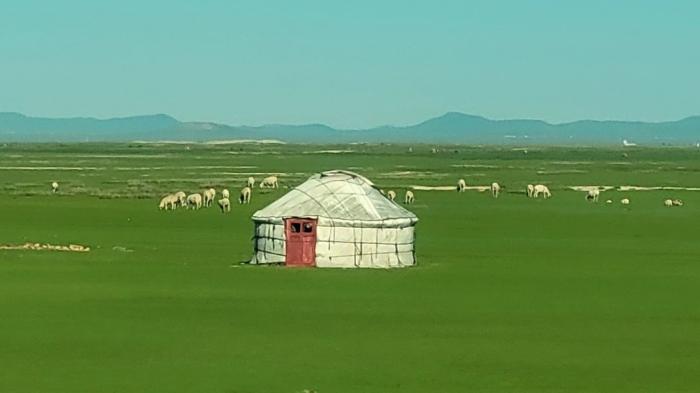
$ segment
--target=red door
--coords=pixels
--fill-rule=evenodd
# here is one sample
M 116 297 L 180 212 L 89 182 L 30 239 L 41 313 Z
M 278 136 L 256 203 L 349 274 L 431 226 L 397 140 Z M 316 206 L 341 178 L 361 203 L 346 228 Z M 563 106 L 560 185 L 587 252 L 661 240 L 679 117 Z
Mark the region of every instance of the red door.
M 316 227 L 318 223 L 313 219 L 301 219 L 291 218 L 285 220 L 286 244 L 286 254 L 285 259 L 286 265 L 293 266 L 315 266 Z

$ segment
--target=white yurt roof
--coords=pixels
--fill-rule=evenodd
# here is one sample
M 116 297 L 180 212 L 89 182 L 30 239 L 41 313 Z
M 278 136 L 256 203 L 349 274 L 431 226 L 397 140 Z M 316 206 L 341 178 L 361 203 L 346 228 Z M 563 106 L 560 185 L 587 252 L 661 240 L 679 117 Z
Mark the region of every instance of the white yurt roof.
M 337 224 L 354 225 L 398 226 L 414 224 L 418 219 L 414 214 L 396 203 L 389 200 L 378 191 L 370 180 L 358 174 L 348 171 L 334 170 L 313 175 L 308 180 L 292 190 L 282 197 L 266 207 L 256 212 L 252 217 L 253 221 L 274 222 L 279 222 L 288 217 L 310 217 L 327 219 Z

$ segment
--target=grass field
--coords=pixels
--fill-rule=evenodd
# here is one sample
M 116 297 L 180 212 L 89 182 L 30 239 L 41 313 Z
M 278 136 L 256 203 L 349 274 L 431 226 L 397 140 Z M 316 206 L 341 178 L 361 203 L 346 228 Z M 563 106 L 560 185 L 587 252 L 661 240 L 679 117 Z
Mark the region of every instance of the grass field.
M 700 191 L 606 191 L 599 204 L 586 203 L 583 193 L 566 189 L 576 185 L 700 187 L 700 151 L 696 149 L 618 149 L 528 148 L 527 154 L 514 148 L 443 147 L 434 155 L 428 146 L 416 146 L 410 155 L 405 146 L 329 146 L 233 145 L 217 146 L 76 144 L 72 145 L 0 145 L 0 243 L 48 242 L 56 244 L 77 243 L 91 246 L 91 252 L 0 251 L 0 392 L 300 392 L 306 389 L 329 392 L 689 392 L 700 391 Z M 418 191 L 412 209 L 417 215 L 417 268 L 396 270 L 293 269 L 240 265 L 251 257 L 252 213 L 314 173 L 326 169 L 352 169 L 367 176 L 384 189 L 402 191 L 410 185 L 453 185 L 462 176 L 471 185 L 499 181 L 506 192 L 497 200 L 479 192 Z M 255 190 L 251 206 L 236 205 L 228 216 L 215 210 L 162 212 L 156 208 L 160 194 L 181 189 L 193 192 L 210 185 L 238 191 L 247 176 L 278 173 L 283 187 L 274 193 Z M 526 199 L 521 191 L 527 183 L 548 183 L 555 197 L 547 201 Z M 664 208 L 665 198 L 683 198 L 683 208 Z M 50 181 L 61 183 L 59 195 L 50 195 Z M 629 207 L 618 204 L 623 196 L 632 199 Z

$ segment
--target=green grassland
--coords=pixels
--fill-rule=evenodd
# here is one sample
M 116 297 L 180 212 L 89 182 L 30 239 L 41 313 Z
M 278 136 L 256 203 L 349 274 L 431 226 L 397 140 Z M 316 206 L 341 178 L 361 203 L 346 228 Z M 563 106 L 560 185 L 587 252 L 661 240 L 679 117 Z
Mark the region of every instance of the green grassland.
M 0 243 L 46 242 L 56 244 L 76 243 L 91 246 L 91 252 L 0 251 L 0 392 L 300 392 L 306 389 L 330 392 L 690 392 L 700 391 L 700 191 L 606 191 L 598 204 L 585 202 L 583 193 L 566 189 L 577 184 L 700 187 L 700 152 L 696 149 L 646 149 L 530 148 L 526 149 L 444 146 L 434 155 L 430 146 L 390 146 L 372 145 L 326 146 L 242 145 L 159 145 L 40 144 L 34 145 L 0 145 Z M 382 188 L 402 191 L 412 185 L 453 185 L 461 176 L 472 186 L 498 181 L 506 188 L 499 200 L 478 192 L 416 191 L 416 203 L 409 208 L 421 218 L 417 228 L 417 268 L 395 270 L 294 269 L 241 265 L 251 257 L 252 213 L 317 171 L 346 168 L 366 175 Z M 182 189 L 192 193 L 206 186 L 228 187 L 235 195 L 249 175 L 280 174 L 281 190 L 255 190 L 251 206 L 238 205 L 226 216 L 215 210 L 161 212 L 156 207 L 161 194 Z M 548 201 L 527 199 L 522 191 L 527 183 L 547 183 L 555 196 Z M 682 198 L 686 206 L 665 209 L 665 198 Z M 49 183 L 58 180 L 61 192 L 52 196 Z M 618 201 L 625 196 L 633 202 L 625 208 Z

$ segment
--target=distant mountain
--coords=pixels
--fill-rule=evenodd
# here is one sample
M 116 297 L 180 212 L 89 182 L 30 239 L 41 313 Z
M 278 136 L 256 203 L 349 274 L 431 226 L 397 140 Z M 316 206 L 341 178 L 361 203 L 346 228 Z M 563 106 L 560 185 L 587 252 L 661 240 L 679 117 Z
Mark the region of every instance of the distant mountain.
M 290 143 L 351 143 L 355 142 L 380 143 L 496 144 L 538 145 L 557 144 L 599 144 L 603 145 L 620 144 L 623 139 L 642 145 L 670 144 L 674 145 L 695 144 L 700 142 L 700 116 L 690 117 L 678 121 L 654 123 L 617 121 L 596 121 L 586 120 L 560 124 L 553 124 L 538 120 L 493 120 L 482 117 L 453 112 L 414 125 L 401 127 L 387 126 L 358 130 L 340 130 L 321 124 L 293 125 L 234 126 L 208 122 L 182 122 L 163 114 L 106 119 L 84 118 L 46 118 L 30 117 L 17 113 L 0 113 L 0 141 L 7 142 L 104 142 L 149 141 L 189 141 L 200 142 L 222 140 L 278 140 Z

